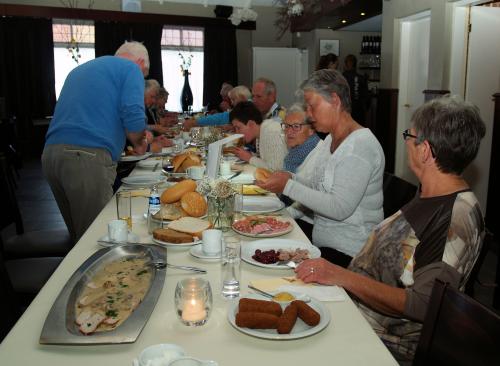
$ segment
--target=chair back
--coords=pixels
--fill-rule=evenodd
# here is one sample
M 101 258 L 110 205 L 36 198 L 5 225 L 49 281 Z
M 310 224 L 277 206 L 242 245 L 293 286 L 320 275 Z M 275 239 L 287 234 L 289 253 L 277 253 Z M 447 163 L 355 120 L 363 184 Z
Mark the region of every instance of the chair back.
M 383 183 L 383 188 L 384 200 L 383 202 L 384 218 L 391 216 L 412 199 L 415 195 L 417 191 L 417 187 L 410 183 L 388 172 L 384 172 Z
M 413 365 L 438 365 L 442 366 L 451 365 L 455 366 L 470 365 L 500 365 L 500 316 L 496 314 L 475 300 L 439 280 L 436 280 L 433 289 Z
M 8 163 L 6 157 L 2 154 L 0 154 L 0 193 L 3 198 L 3 203 L 0 218 L 0 230 L 14 223 L 16 226 L 16 233 L 19 235 L 24 233 L 24 228 L 22 218 L 17 201 L 13 184 L 14 180 L 13 172 Z

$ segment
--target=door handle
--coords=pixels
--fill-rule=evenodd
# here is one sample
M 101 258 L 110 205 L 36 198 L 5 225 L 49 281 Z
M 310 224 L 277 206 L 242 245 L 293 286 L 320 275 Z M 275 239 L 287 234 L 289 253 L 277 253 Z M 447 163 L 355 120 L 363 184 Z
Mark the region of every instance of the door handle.
M 411 106 L 411 105 L 407 103 L 403 105 L 405 106 L 403 107 L 410 108 Z

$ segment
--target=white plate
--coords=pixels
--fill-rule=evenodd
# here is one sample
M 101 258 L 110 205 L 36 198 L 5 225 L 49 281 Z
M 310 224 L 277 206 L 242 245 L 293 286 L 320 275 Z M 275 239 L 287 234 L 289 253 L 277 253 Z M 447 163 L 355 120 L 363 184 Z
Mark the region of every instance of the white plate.
M 293 224 L 291 221 L 287 220 L 280 219 L 276 217 L 277 220 L 284 222 L 289 222 L 290 224 L 287 228 L 281 231 L 277 232 L 267 233 L 263 233 L 257 234 L 249 233 L 237 230 L 234 226 L 234 223 L 232 226 L 232 230 L 238 233 L 239 234 L 250 237 L 259 238 L 269 238 L 281 236 L 286 234 L 292 231 L 293 229 Z
M 152 221 L 156 223 L 162 223 L 160 222 L 169 223 L 172 221 L 176 221 L 174 220 L 163 220 L 152 217 Z M 197 218 L 202 219 L 208 218 L 207 217 L 208 215 L 206 214 Z
M 196 245 L 190 248 L 190 254 L 194 257 L 201 259 L 212 260 L 216 260 L 221 258 L 221 254 L 220 253 L 215 255 L 207 255 L 207 254 L 203 252 L 202 245 L 200 244 L 201 245 Z
M 149 159 L 142 160 L 137 163 L 137 166 L 144 168 L 154 168 L 158 163 L 158 169 L 161 170 L 162 166 L 162 158 L 147 158 Z
M 112 243 L 103 243 L 105 242 L 109 242 L 110 240 L 108 235 L 107 235 L 100 237 L 98 240 L 98 244 L 103 247 L 112 247 L 116 245 L 124 245 L 128 243 L 122 243 L 118 242 Z M 138 235 L 133 233 L 134 232 L 129 232 L 128 235 L 127 242 L 130 242 L 135 243 L 139 242 L 140 238 Z
M 243 333 L 259 338 L 274 340 L 287 340 L 303 338 L 316 334 L 328 326 L 330 319 L 330 314 L 327 308 L 320 302 L 311 298 L 311 302 L 307 304 L 319 313 L 321 318 L 319 324 L 315 326 L 310 326 L 306 324 L 298 317 L 297 320 L 290 334 L 278 334 L 276 329 L 254 329 L 238 327 L 235 322 L 235 317 L 238 311 L 239 304 L 237 301 L 233 302 L 229 305 L 227 319 L 234 328 Z M 257 294 L 250 294 L 244 297 L 262 300 L 268 300 L 265 297 Z
M 125 177 L 121 179 L 122 183 L 132 186 L 140 186 L 138 187 L 151 186 L 157 184 L 159 184 L 163 182 L 165 178 L 161 175 L 157 174 L 145 174 L 143 175 L 137 175 Z
M 156 239 L 153 236 L 152 240 L 154 243 L 170 248 L 187 248 L 197 244 L 201 244 L 202 241 L 200 240 L 196 240 L 190 243 L 172 243 L 166 242 Z
M 267 213 L 282 210 L 286 205 L 278 198 L 274 196 L 243 196 L 243 207 L 242 211 L 248 213 Z
M 289 267 L 283 264 L 266 264 L 256 261 L 251 257 L 255 254 L 255 250 L 259 249 L 263 251 L 272 250 L 270 249 L 279 250 L 277 249 L 291 250 L 299 248 L 302 249 L 308 249 L 310 258 L 319 258 L 321 254 L 320 250 L 316 247 L 310 244 L 294 240 L 280 239 L 263 239 L 260 240 L 249 242 L 242 245 L 242 252 L 241 254 L 242 260 L 250 264 L 257 266 L 274 269 L 288 269 Z
M 151 155 L 151 154 L 152 153 L 148 152 L 142 155 L 130 155 L 122 156 L 120 159 L 120 161 L 125 162 L 133 162 L 145 159 Z

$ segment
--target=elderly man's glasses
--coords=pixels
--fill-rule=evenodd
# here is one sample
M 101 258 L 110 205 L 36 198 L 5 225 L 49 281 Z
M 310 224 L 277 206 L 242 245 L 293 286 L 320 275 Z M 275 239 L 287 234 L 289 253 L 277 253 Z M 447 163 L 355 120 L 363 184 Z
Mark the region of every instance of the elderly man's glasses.
M 410 133 L 410 129 L 407 129 L 402 132 L 403 139 L 406 141 L 410 138 L 414 138 L 416 139 L 419 137 L 415 135 Z M 429 141 L 428 141 L 430 148 L 432 157 L 433 157 L 434 159 L 435 155 L 433 147 Z
M 303 125 L 309 125 L 309 123 L 303 123 L 291 124 L 281 123 L 281 126 L 282 130 L 286 131 L 290 129 L 291 129 L 295 132 L 297 132 L 301 130 Z

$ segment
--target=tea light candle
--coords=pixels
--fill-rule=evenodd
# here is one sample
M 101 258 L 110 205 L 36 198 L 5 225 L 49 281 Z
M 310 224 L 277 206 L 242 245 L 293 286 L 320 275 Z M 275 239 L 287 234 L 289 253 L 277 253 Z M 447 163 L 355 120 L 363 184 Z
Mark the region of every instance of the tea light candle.
M 192 298 L 184 302 L 184 306 L 182 312 L 182 320 L 189 322 L 195 322 L 203 320 L 206 318 L 207 314 L 206 310 L 205 310 L 203 301 L 199 300 L 201 299 Z

